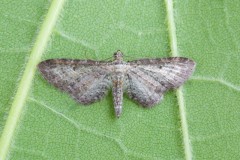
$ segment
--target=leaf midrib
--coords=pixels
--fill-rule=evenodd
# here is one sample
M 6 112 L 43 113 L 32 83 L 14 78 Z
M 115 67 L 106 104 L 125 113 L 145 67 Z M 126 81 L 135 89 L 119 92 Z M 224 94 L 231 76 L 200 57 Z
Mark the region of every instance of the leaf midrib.
M 184 98 L 183 94 L 182 87 L 179 87 L 176 91 L 177 99 L 179 107 L 179 110 L 181 122 L 181 126 L 183 141 L 185 157 L 187 160 L 191 160 L 192 158 L 192 147 L 190 141 L 188 128 L 186 111 L 185 107 Z M 168 25 L 169 36 L 171 49 L 172 55 L 173 57 L 178 56 L 179 56 L 177 44 L 176 30 L 174 18 L 173 5 L 173 1 L 171 0 L 165 0 L 166 6 L 167 15 Z
M 23 110 L 24 105 L 27 99 L 27 96 L 30 90 L 36 70 L 36 66 L 39 62 L 44 51 L 47 45 L 49 39 L 51 35 L 53 29 L 57 21 L 60 12 L 63 7 L 65 0 L 53 0 L 46 16 L 43 22 L 38 35 L 32 49 L 29 59 L 27 63 L 20 82 L 10 110 L 1 138 L 0 143 L 0 159 L 4 160 L 7 156 L 14 134 L 14 133 Z

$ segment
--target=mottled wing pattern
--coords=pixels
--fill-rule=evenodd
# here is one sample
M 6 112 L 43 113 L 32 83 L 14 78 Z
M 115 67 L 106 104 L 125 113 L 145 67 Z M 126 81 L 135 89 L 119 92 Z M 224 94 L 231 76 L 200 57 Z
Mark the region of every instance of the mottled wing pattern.
M 60 59 L 51 59 L 41 62 L 38 66 L 40 71 L 48 82 L 52 84 L 56 87 L 68 93 L 75 99 L 80 103 L 85 104 L 90 104 L 104 97 L 111 86 L 112 82 L 111 82 L 109 73 L 106 67 L 106 62 L 102 61 L 82 60 Z
M 137 101 L 142 105 L 146 107 L 150 107 L 156 104 L 161 101 L 164 92 L 169 89 L 178 87 L 184 83 L 188 79 L 192 73 L 195 67 L 195 62 L 187 58 L 179 57 L 172 57 L 168 58 L 146 59 L 135 60 L 127 63 L 131 66 L 128 72 L 126 78 L 126 85 L 127 93 L 129 97 Z
M 127 74 L 125 82 L 126 90 L 127 93 L 130 98 L 138 102 L 143 106 L 146 107 L 150 107 L 157 103 L 161 100 L 162 96 L 162 93 L 156 93 L 154 90 L 154 86 L 146 85 L 146 79 L 137 75 L 133 74 Z

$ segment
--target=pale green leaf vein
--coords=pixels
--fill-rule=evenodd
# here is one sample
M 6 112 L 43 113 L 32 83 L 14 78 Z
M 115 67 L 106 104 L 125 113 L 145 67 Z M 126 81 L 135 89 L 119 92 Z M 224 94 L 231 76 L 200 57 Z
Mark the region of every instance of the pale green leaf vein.
M 214 78 L 208 77 L 196 76 L 192 76 L 191 79 L 192 80 L 207 81 L 216 82 L 226 86 L 237 91 L 240 91 L 240 87 L 229 82 L 221 78 Z
M 141 153 L 135 152 L 128 149 L 124 144 L 120 138 L 113 137 L 109 135 L 107 135 L 96 130 L 83 125 L 79 123 L 78 123 L 72 119 L 61 113 L 55 110 L 51 107 L 47 105 L 43 102 L 39 102 L 38 100 L 28 97 L 29 100 L 34 102 L 42 107 L 46 108 L 47 109 L 56 115 L 64 119 L 74 126 L 76 128 L 79 130 L 87 132 L 87 133 L 95 135 L 100 137 L 104 137 L 108 139 L 117 144 L 122 151 L 122 152 L 127 154 L 130 155 L 134 156 L 138 158 L 153 158 L 152 156 L 148 156 Z
M 188 128 L 186 111 L 185 107 L 184 98 L 182 90 L 182 87 L 178 87 L 180 88 L 176 91 L 178 101 L 180 114 L 182 130 L 185 156 L 187 160 L 191 160 L 192 158 L 192 149 L 190 141 Z M 174 19 L 173 3 L 172 0 L 165 0 L 167 11 L 167 15 L 169 34 L 170 43 L 172 54 L 172 56 L 179 56 L 178 52 L 177 43 L 176 31 Z
M 88 42 L 84 40 L 80 40 L 71 35 L 68 34 L 63 32 L 64 31 L 56 30 L 54 31 L 64 38 L 69 41 L 74 43 L 79 44 L 83 46 L 91 49 L 95 51 L 97 50 L 97 48 Z
M 7 155 L 8 154 L 10 145 L 13 139 L 15 129 L 16 129 L 18 122 L 20 117 L 30 89 L 34 75 L 36 70 L 36 66 L 39 62 L 44 51 L 47 45 L 48 40 L 52 32 L 53 28 L 55 25 L 62 7 L 63 7 L 64 3 L 65 0 L 53 0 L 49 9 L 49 11 L 46 16 L 40 29 L 40 31 L 35 42 L 33 47 L 29 58 L 24 71 L 15 96 L 10 110 L 9 114 L 0 142 L 0 159 L 2 160 L 6 159 Z

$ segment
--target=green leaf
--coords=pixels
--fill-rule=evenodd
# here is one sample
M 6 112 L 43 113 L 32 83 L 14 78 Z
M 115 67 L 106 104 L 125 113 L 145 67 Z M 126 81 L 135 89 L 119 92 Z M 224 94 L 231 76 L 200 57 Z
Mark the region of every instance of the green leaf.
M 240 135 L 239 119 L 240 79 L 240 56 L 239 51 L 240 33 L 239 29 L 240 23 L 239 1 L 173 1 L 153 1 L 69 1 L 57 0 L 49 1 L 45 0 L 31 1 L 24 0 L 20 1 L 15 0 L 11 1 L 3 0 L 0 6 L 0 52 L 1 56 L 0 71 L 0 103 L 0 131 L 1 135 L 0 146 L 0 159 L 193 159 L 239 159 Z M 179 90 L 166 92 L 162 103 L 151 109 L 144 109 L 125 96 L 123 113 L 119 120 L 115 118 L 111 93 L 103 100 L 88 107 L 83 106 L 74 101 L 65 93 L 61 92 L 46 82 L 36 69 L 36 65 L 42 60 L 53 58 L 71 58 L 100 60 L 110 58 L 114 52 L 119 49 L 125 54 L 127 60 L 148 57 L 182 56 L 194 59 L 197 63 L 197 67 L 193 76 Z

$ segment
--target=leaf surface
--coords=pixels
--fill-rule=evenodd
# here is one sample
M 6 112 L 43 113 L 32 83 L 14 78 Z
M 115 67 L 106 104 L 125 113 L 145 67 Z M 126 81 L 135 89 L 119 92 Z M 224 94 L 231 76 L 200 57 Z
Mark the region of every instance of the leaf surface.
M 239 128 L 240 70 L 240 64 L 239 43 L 240 39 L 239 22 L 239 1 L 174 1 L 172 11 L 168 7 L 165 1 L 69 1 L 65 2 L 62 10 L 60 10 L 56 25 L 51 32 L 51 36 L 43 53 L 34 52 L 35 46 L 41 44 L 38 40 L 43 27 L 42 23 L 48 20 L 51 6 L 58 1 L 8 1 L 4 0 L 0 7 L 0 52 L 1 56 L 0 71 L 0 103 L 0 134 L 5 135 L 12 124 L 18 124 L 12 128 L 13 136 L 1 136 L 0 145 L 0 158 L 17 159 L 170 159 L 187 159 L 191 157 L 197 159 L 239 159 Z M 43 60 L 51 58 L 68 58 L 101 60 L 111 58 L 113 53 L 120 49 L 126 56 L 126 60 L 154 57 L 182 56 L 194 59 L 197 63 L 196 71 L 180 90 L 167 92 L 162 103 L 151 109 L 145 109 L 137 105 L 125 95 L 123 113 L 119 119 L 115 119 L 111 92 L 101 101 L 89 106 L 82 106 L 71 99 L 69 95 L 58 90 L 46 82 L 36 69 L 29 68 L 29 63 L 37 64 L 41 59 L 30 59 L 36 55 Z M 20 95 L 16 96 L 22 83 L 30 88 L 26 90 L 20 90 L 27 93 L 26 98 Z M 14 110 L 14 102 L 21 100 L 23 98 L 23 106 L 18 112 Z M 31 81 L 21 81 L 27 74 L 35 74 Z M 175 35 L 176 41 L 176 50 L 173 49 L 171 35 Z M 171 14 L 173 14 L 176 32 L 172 28 Z M 8 139 L 10 143 L 8 149 L 3 151 Z M 11 113 L 17 114 L 20 118 L 13 117 Z M 185 141 L 187 135 L 189 141 Z M 184 125 L 189 130 L 184 129 Z

